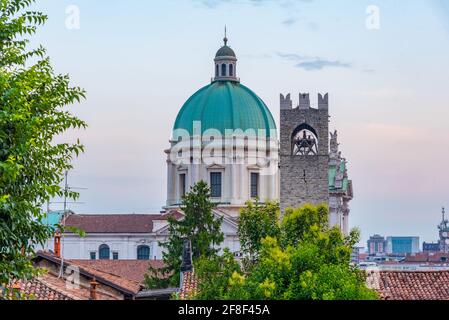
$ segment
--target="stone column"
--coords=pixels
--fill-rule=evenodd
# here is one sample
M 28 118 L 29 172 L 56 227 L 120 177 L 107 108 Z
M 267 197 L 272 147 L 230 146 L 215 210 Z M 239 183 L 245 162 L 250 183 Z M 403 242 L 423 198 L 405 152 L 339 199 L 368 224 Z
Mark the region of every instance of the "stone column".
M 170 160 L 167 160 L 167 203 L 166 201 L 167 206 L 170 206 L 175 200 L 176 196 L 175 191 L 176 183 L 174 166 Z

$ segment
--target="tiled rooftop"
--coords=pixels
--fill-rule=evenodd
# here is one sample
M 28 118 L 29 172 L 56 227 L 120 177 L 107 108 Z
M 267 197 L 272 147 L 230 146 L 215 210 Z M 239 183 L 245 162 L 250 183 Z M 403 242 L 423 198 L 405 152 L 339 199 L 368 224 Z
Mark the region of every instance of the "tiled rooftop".
M 382 300 L 449 300 L 449 271 L 371 271 L 368 275 L 367 282 L 368 286 L 376 290 L 380 295 Z
M 198 287 L 198 282 L 196 277 L 194 273 L 192 272 L 185 272 L 184 275 L 179 297 L 182 300 L 190 300 L 194 296 L 197 291 Z
M 15 281 L 10 285 L 10 289 L 19 290 L 25 299 L 36 300 L 88 300 L 90 296 L 89 290 L 84 288 L 77 288 L 77 289 L 66 286 L 66 281 L 57 277 L 58 276 L 48 273 L 41 276 L 25 281 L 23 280 Z M 9 298 L 13 298 L 11 294 Z
M 177 219 L 181 218 L 182 214 L 175 210 L 174 210 L 164 214 L 70 214 L 65 220 L 65 226 L 69 227 L 73 227 L 88 233 L 103 233 L 107 234 L 116 233 L 132 233 L 141 234 L 154 232 L 153 225 L 153 221 L 162 221 L 167 220 L 170 216 L 174 216 Z
M 146 260 L 148 261 L 140 260 L 68 260 L 76 265 L 83 267 L 94 269 L 99 271 L 111 274 L 122 277 L 125 279 L 138 283 L 143 284 L 145 277 L 144 277 L 148 270 L 150 266 L 156 269 L 161 269 L 164 265 L 163 261 L 159 260 Z

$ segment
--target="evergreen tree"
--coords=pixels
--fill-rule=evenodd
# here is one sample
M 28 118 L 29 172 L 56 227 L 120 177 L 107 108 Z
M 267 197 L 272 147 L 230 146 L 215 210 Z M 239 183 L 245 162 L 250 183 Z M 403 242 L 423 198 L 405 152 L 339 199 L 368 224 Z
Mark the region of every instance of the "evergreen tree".
M 184 213 L 184 217 L 178 220 L 173 217 L 168 218 L 169 226 L 169 237 L 167 242 L 161 242 L 160 246 L 165 249 L 163 256 L 165 267 L 159 270 L 150 268 L 149 273 L 146 277 L 146 283 L 148 288 L 158 288 L 172 286 L 179 286 L 180 272 L 182 258 L 184 238 L 190 240 L 193 258 L 195 262 L 201 257 L 212 257 L 216 255 L 218 251 L 217 247 L 223 242 L 224 236 L 221 230 L 221 226 L 223 218 L 216 219 L 212 210 L 215 206 L 211 201 L 211 197 L 210 190 L 206 182 L 200 180 L 183 198 L 181 208 Z

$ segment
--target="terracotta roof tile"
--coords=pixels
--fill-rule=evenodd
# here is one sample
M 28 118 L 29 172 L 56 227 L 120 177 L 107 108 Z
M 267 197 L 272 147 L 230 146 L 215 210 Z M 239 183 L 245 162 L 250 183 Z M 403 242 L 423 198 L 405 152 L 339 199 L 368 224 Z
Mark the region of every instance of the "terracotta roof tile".
M 384 300 L 449 300 L 449 271 L 371 271 L 368 275 L 367 282 L 368 286 L 376 290 Z
M 25 299 L 34 300 L 88 300 L 90 296 L 89 290 L 84 288 L 70 288 L 66 286 L 66 281 L 50 273 L 48 273 L 41 276 L 28 280 L 22 280 L 14 281 L 9 287 L 20 291 L 21 294 L 23 294 Z
M 96 278 L 96 281 L 115 288 L 120 291 L 127 294 L 137 294 L 141 290 L 142 286 L 140 282 L 124 278 L 125 277 L 108 272 L 102 271 L 91 266 L 84 265 L 73 262 L 65 260 L 65 264 L 68 265 L 77 266 L 80 270 L 80 272 L 84 273 Z M 55 262 L 59 264 L 61 260 L 50 253 L 40 251 L 36 254 L 39 258 L 48 259 Z
M 74 227 L 88 233 L 135 233 L 139 234 L 146 233 L 150 233 L 154 232 L 153 227 L 153 222 L 157 220 L 167 220 L 171 215 L 177 219 L 179 219 L 184 216 L 179 210 L 172 210 L 163 214 L 70 214 L 65 220 L 65 225 L 68 227 Z
M 160 215 L 140 214 L 124 214 L 86 215 L 74 214 L 67 217 L 64 224 L 69 227 L 74 227 L 84 231 L 87 233 L 149 233 L 153 232 L 153 220 L 165 220 L 164 216 Z
M 145 279 L 145 275 L 151 265 L 154 269 L 160 269 L 164 267 L 163 261 L 159 260 L 146 260 L 148 261 L 140 260 L 69 260 L 69 262 L 79 266 L 90 268 L 103 272 L 119 276 L 125 279 L 138 283 L 143 284 Z
M 425 252 L 420 252 L 422 253 L 411 254 L 407 254 L 406 258 L 404 260 L 405 263 L 419 262 L 426 263 L 444 263 L 449 262 L 449 255 L 448 253 L 438 252 L 433 253 Z
M 185 272 L 183 278 L 183 282 L 181 287 L 180 294 L 179 296 L 181 300 L 191 300 L 195 295 L 198 289 L 198 280 L 193 272 Z

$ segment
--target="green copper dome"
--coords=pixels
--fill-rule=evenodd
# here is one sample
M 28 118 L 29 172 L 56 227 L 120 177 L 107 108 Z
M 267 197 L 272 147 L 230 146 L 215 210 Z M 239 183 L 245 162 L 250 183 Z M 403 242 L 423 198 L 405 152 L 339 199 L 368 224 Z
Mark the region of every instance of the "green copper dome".
M 271 113 L 264 102 L 251 90 L 238 82 L 232 81 L 216 81 L 211 84 L 202 88 L 189 98 L 180 111 L 175 122 L 174 129 L 184 129 L 188 131 L 190 135 L 193 135 L 193 121 L 201 121 L 202 134 L 208 129 L 218 129 L 224 137 L 226 128 L 234 130 L 239 129 L 245 131 L 249 129 L 254 129 L 257 135 L 259 129 L 266 129 L 266 137 L 271 137 L 275 134 L 269 130 L 276 130 L 276 125 Z

